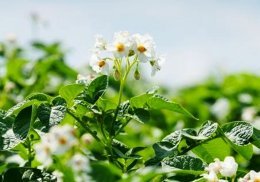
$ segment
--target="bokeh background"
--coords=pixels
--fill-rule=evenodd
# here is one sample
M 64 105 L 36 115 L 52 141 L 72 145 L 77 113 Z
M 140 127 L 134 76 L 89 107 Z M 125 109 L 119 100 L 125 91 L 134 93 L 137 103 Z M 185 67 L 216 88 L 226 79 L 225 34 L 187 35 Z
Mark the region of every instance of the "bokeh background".
M 65 48 L 69 50 L 68 57 L 69 64 L 77 68 L 88 62 L 88 58 L 90 54 L 89 50 L 92 46 L 94 42 L 94 35 L 101 34 L 110 39 L 115 31 L 127 30 L 133 33 L 149 33 L 154 37 L 159 52 L 166 55 L 167 59 L 161 72 L 153 78 L 153 81 L 172 87 L 188 85 L 202 80 L 209 75 L 219 75 L 233 72 L 244 71 L 248 71 L 257 73 L 260 69 L 260 1 L 254 0 L 245 1 L 243 0 L 231 0 L 227 1 L 223 0 L 203 0 L 199 1 L 195 0 L 172 0 L 156 1 L 148 0 L 140 2 L 139 0 L 124 1 L 120 0 L 20 0 L 0 0 L 0 40 L 4 40 L 9 36 L 15 34 L 18 40 L 22 45 L 26 45 L 30 40 L 37 38 L 46 41 L 60 40 L 65 44 Z M 32 14 L 39 16 L 39 20 L 37 24 L 32 23 Z

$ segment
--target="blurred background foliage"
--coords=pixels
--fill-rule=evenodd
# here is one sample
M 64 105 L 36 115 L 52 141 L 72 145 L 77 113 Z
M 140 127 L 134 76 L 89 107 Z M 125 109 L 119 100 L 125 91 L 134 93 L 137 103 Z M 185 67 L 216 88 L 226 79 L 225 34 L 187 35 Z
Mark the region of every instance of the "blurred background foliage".
M 202 123 L 208 120 L 221 123 L 232 121 L 246 121 L 252 123 L 256 128 L 260 129 L 260 76 L 248 73 L 238 73 L 230 75 L 224 75 L 220 78 L 214 77 L 210 77 L 203 82 L 186 87 L 174 90 L 162 86 L 158 89 L 150 90 L 159 92 L 164 95 L 168 95 L 172 100 L 182 104 L 186 109 L 200 120 L 191 119 L 182 115 L 166 111 L 154 111 L 148 116 L 147 123 L 143 124 L 134 121 L 126 127 L 128 137 L 123 136 L 119 139 L 129 146 L 134 147 L 138 141 L 139 146 L 150 146 L 155 142 L 158 141 L 168 134 L 178 129 L 199 127 Z M 77 78 L 78 72 L 66 64 L 66 52 L 58 42 L 50 43 L 46 43 L 39 41 L 32 42 L 29 49 L 24 48 L 20 46 L 14 41 L 10 41 L 0 43 L 0 109 L 8 109 L 12 106 L 21 101 L 30 94 L 36 92 L 43 92 L 52 96 L 57 95 L 60 87 L 69 83 L 73 83 Z M 130 79 L 125 88 L 124 93 L 125 99 L 147 91 L 152 85 L 152 81 L 148 81 L 144 79 L 137 81 Z M 237 160 L 243 165 L 251 169 L 260 170 L 260 152 L 254 148 L 254 155 L 251 161 L 247 161 L 239 156 L 237 156 Z M 119 84 L 112 76 L 109 83 L 110 88 L 103 99 L 107 99 L 110 103 L 115 103 Z M 153 153 L 152 147 L 142 156 L 147 156 L 147 160 Z M 82 67 L 85 73 L 90 73 L 88 66 Z

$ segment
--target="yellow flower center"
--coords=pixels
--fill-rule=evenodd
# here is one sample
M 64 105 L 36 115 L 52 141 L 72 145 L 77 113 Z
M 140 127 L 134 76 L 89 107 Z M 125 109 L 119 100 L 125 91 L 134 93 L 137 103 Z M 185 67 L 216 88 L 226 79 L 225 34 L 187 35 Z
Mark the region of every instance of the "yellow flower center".
M 105 67 L 105 63 L 106 64 L 104 60 L 100 60 L 98 63 L 98 65 L 101 69 L 104 65 Z
M 257 178 L 253 181 L 256 182 L 260 182 L 260 178 Z
M 125 48 L 124 44 L 120 43 L 117 43 L 116 46 L 117 51 L 119 52 L 123 52 L 125 49 Z
M 62 138 L 58 138 L 60 139 L 58 140 L 61 145 L 65 145 L 67 143 L 67 139 L 64 137 L 60 137 Z
M 141 53 L 143 53 L 147 50 L 143 45 L 139 45 L 137 48 L 137 50 Z

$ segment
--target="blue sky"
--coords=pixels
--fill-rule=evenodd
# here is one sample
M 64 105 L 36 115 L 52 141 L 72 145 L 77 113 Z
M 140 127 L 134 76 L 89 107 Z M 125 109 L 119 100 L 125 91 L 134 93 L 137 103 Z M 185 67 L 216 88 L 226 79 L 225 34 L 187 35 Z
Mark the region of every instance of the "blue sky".
M 77 67 L 88 62 L 89 50 L 94 42 L 94 35 L 101 34 L 110 39 L 115 31 L 127 30 L 133 33 L 148 33 L 153 36 L 157 45 L 158 52 L 166 54 L 167 58 L 162 70 L 152 79 L 156 82 L 166 84 L 173 87 L 175 86 L 191 84 L 204 78 L 210 74 L 227 73 L 237 71 L 251 71 L 257 73 L 260 69 L 260 1 L 227 0 L 156 0 L 133 0 L 129 1 L 117 0 L 22 0 L 0 0 L 0 40 L 2 40 L 11 32 L 17 35 L 19 42 L 24 43 L 36 36 L 47 41 L 56 40 L 60 40 L 65 43 L 66 48 L 71 49 L 68 58 L 71 65 Z M 48 21 L 48 26 L 42 26 L 37 30 L 37 35 L 33 34 L 29 16 L 31 12 L 38 12 L 44 21 Z

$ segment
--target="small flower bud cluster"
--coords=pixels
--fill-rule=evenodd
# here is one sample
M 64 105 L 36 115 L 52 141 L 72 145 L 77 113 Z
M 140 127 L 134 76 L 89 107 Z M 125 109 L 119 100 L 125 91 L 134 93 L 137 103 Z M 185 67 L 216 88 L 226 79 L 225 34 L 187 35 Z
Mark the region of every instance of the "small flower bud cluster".
M 161 56 L 157 56 L 155 49 L 155 44 L 151 36 L 147 34 L 143 35 L 138 34 L 130 35 L 130 33 L 126 31 L 121 31 L 123 32 L 118 32 L 114 34 L 114 38 L 112 42 L 108 43 L 101 35 L 96 36 L 96 41 L 94 45 L 93 54 L 90 61 L 90 65 L 95 72 L 99 73 L 108 74 L 109 72 L 109 66 L 110 68 L 109 62 L 113 63 L 114 75 L 115 79 L 119 79 L 121 71 L 122 65 L 130 64 L 131 61 L 136 63 L 136 70 L 134 76 L 137 80 L 140 78 L 140 74 L 138 68 L 139 63 L 149 63 L 152 68 L 152 76 L 161 69 L 161 65 L 164 61 L 164 58 Z
M 227 181 L 220 178 L 223 177 L 233 177 L 235 176 L 237 171 L 238 165 L 235 160 L 232 156 L 229 156 L 225 158 L 224 161 L 220 161 L 220 160 L 216 158 L 214 161 L 215 162 L 210 163 L 205 169 L 208 173 L 201 175 L 209 182 L 222 182 Z

